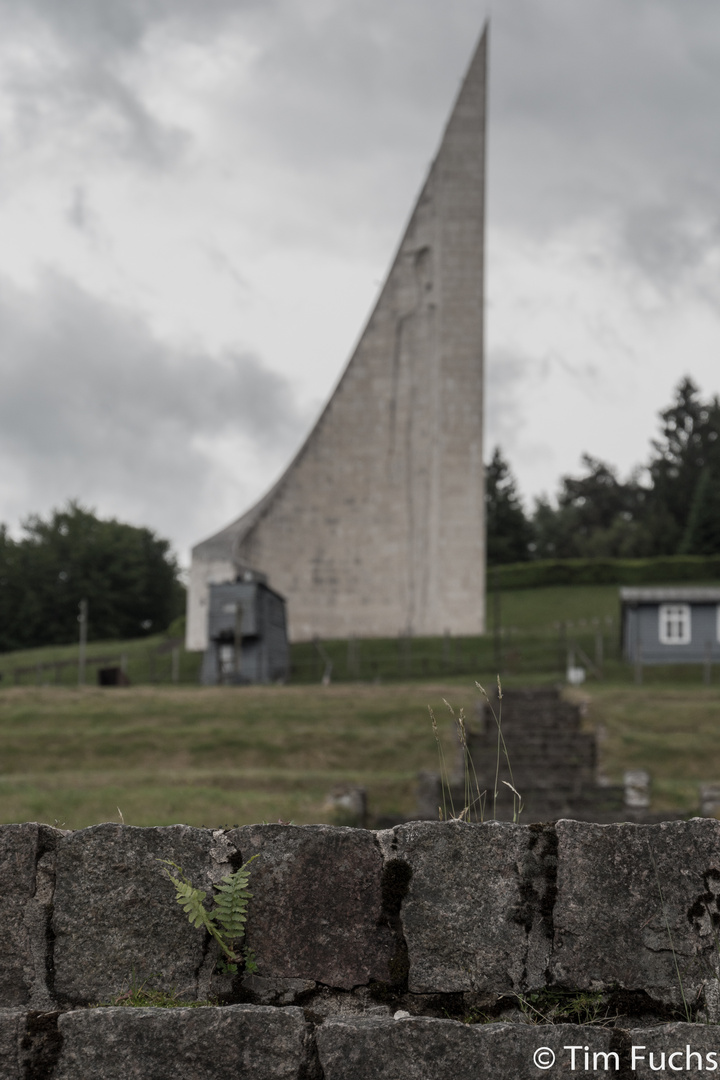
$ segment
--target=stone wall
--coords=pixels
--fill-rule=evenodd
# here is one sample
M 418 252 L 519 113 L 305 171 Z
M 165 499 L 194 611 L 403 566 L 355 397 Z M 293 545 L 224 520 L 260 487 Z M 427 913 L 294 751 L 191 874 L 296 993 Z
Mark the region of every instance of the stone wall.
M 631 1046 L 643 1046 L 632 1070 L 649 1076 L 648 1050 L 709 1053 L 717 1048 L 720 893 L 720 823 L 709 818 L 647 826 L 566 821 L 535 826 L 417 822 L 383 832 L 316 826 L 264 825 L 213 831 L 182 826 L 142 829 L 109 824 L 71 833 L 36 824 L 0 826 L 0 881 L 4 911 L 0 926 L 0 1080 L 20 1078 L 251 1077 L 344 1080 L 367 1077 L 464 1079 L 540 1076 L 532 1055 L 540 1046 L 553 1050 L 564 1073 L 571 1069 L 568 1046 L 617 1055 L 621 1070 L 630 1069 Z M 197 885 L 207 889 L 254 854 L 247 938 L 260 972 L 252 977 L 216 975 L 213 943 L 187 922 L 157 859 L 173 859 Z M 599 1005 L 610 1026 L 528 1026 L 528 1012 L 549 990 Z M 133 981 L 179 993 L 188 1002 L 213 998 L 219 1004 L 204 1008 L 142 1009 L 107 1007 Z M 681 1024 L 687 1016 L 711 1024 Z

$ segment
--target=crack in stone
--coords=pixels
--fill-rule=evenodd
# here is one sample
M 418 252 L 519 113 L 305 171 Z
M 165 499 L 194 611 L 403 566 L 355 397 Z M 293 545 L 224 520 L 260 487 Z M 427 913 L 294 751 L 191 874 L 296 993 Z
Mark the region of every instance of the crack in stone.
M 43 1013 L 54 1010 L 57 1006 L 53 996 L 54 968 L 54 935 L 52 923 L 56 867 L 56 848 L 58 836 L 55 831 L 45 826 L 39 826 L 38 833 L 35 866 L 35 891 L 27 903 L 23 915 L 23 924 L 27 933 L 33 968 L 29 1005 L 33 1009 Z
M 20 1044 L 19 1062 L 22 1069 L 23 1080 L 46 1080 L 53 1076 L 61 1054 L 63 1039 L 58 1027 L 59 1011 L 46 1012 L 33 1010 L 27 1013 L 25 1019 L 25 1028 Z

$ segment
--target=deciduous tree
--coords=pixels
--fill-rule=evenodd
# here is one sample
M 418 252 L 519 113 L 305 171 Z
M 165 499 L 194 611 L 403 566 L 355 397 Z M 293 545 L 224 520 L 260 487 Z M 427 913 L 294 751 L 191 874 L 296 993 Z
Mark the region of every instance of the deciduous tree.
M 88 637 L 92 639 L 131 638 L 163 630 L 184 607 L 184 590 L 179 578 L 179 569 L 168 541 L 158 538 L 151 530 L 101 518 L 72 501 L 65 509 L 54 511 L 47 520 L 34 515 L 23 524 L 24 537 L 14 542 L 3 527 L 0 531 L 0 611 L 3 617 L 0 632 L 0 648 L 7 649 L 71 642 L 77 637 L 78 602 L 86 598 L 89 606 Z

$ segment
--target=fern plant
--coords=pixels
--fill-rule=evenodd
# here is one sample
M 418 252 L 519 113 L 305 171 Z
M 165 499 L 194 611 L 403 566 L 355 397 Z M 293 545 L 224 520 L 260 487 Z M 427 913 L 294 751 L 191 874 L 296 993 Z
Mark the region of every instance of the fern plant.
M 225 959 L 219 966 L 224 973 L 235 974 L 241 962 L 246 973 L 252 974 L 258 971 L 252 954 L 237 943 L 244 936 L 248 904 L 253 895 L 248 889 L 249 865 L 258 855 L 254 855 L 236 871 L 223 877 L 221 884 L 215 886 L 214 902 L 216 907 L 210 911 L 206 906 L 208 895 L 206 891 L 193 886 L 179 865 L 170 860 L 157 860 L 165 864 L 164 871 L 176 890 L 176 900 L 187 916 L 192 926 L 198 929 L 203 928 L 215 939 L 225 955 Z

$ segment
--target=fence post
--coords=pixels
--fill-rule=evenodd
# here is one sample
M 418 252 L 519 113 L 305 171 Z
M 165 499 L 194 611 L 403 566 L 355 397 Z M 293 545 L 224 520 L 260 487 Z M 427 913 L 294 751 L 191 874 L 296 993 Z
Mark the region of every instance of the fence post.
M 445 671 L 449 671 L 451 667 L 450 640 L 450 629 L 445 629 L 443 637 L 443 666 Z
M 412 666 L 411 633 L 410 626 L 405 630 L 400 630 L 398 634 L 398 675 L 410 675 Z
M 330 686 L 333 667 L 333 662 L 317 635 L 313 640 L 319 657 L 324 666 L 320 681 L 322 686 Z
M 360 678 L 359 663 L 359 644 L 356 635 L 353 634 L 348 637 L 347 646 L 347 656 L 346 667 L 348 676 L 354 678 Z
M 82 687 L 85 683 L 86 654 L 87 638 L 88 608 L 88 603 L 87 599 L 82 599 L 79 604 L 79 642 L 78 665 L 78 685 Z
M 642 684 L 642 642 L 640 628 L 640 608 L 636 606 L 635 611 L 635 683 L 638 685 Z
M 635 685 L 641 685 L 643 681 L 642 664 L 642 648 L 639 642 L 636 649 L 635 670 Z

